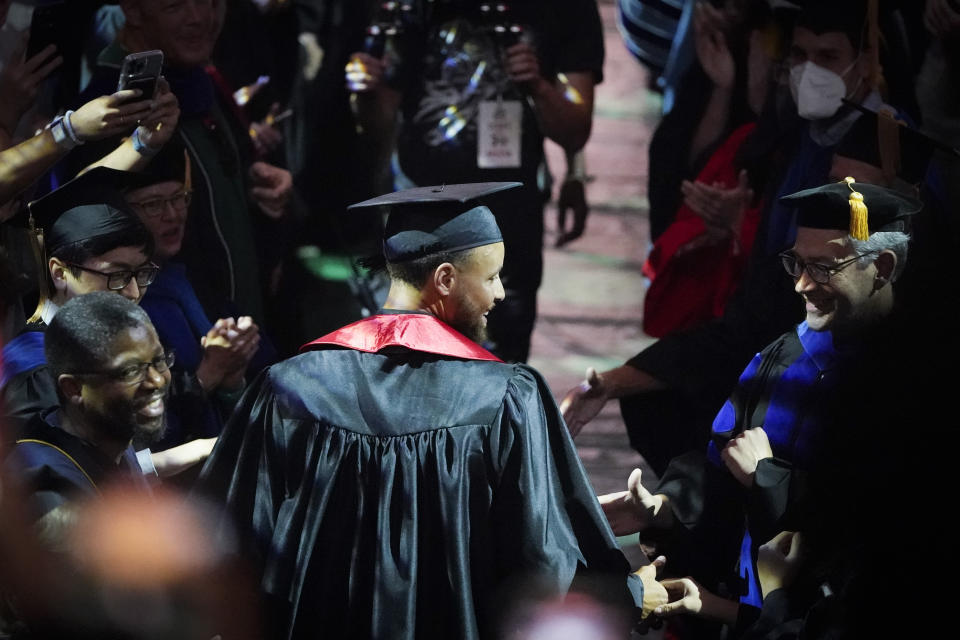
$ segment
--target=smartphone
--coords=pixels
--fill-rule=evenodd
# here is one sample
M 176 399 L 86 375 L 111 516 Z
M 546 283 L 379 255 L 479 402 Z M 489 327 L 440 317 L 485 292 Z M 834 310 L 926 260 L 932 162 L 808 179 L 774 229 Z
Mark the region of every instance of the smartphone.
M 159 50 L 154 50 L 128 54 L 123 62 L 118 83 L 118 90 L 140 89 L 143 94 L 135 100 L 145 100 L 153 98 L 162 69 L 163 63 L 163 52 Z
M 36 7 L 33 12 L 32 16 L 26 56 L 29 60 L 50 44 L 56 45 L 61 56 L 64 49 L 64 45 L 68 40 L 71 29 L 64 1 L 58 3 Z

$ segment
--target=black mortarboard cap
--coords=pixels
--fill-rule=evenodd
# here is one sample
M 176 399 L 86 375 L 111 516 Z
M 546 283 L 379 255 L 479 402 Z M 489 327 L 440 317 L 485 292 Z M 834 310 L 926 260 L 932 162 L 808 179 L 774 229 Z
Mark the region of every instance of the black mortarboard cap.
M 101 167 L 97 167 L 71 180 L 55 190 L 28 205 L 30 215 L 36 227 L 43 230 L 45 248 L 49 255 L 63 246 L 135 227 L 142 227 L 142 223 L 124 200 L 122 190 L 137 174 Z
M 851 236 L 859 240 L 866 240 L 869 234 L 881 231 L 905 231 L 908 217 L 922 210 L 922 202 L 891 189 L 855 181 L 851 177 L 843 181 L 805 190 L 782 197 L 781 202 L 798 207 L 797 226 L 824 229 L 849 230 Z
M 910 184 L 917 184 L 923 181 L 935 148 L 940 148 L 949 153 L 960 156 L 957 151 L 911 127 L 890 115 L 873 111 L 851 101 L 844 101 L 860 111 L 862 115 L 854 123 L 838 144 L 834 153 L 870 164 L 883 169 L 881 150 L 881 126 L 886 125 L 886 129 L 895 138 L 889 141 L 895 154 L 900 157 L 894 159 L 896 175 Z
M 491 210 L 482 204 L 483 198 L 498 192 L 521 186 L 520 182 L 488 182 L 412 188 L 384 195 L 352 205 L 348 208 L 386 207 L 388 212 L 383 241 L 384 258 L 391 263 L 402 262 L 441 252 L 461 251 L 502 241 L 502 235 Z

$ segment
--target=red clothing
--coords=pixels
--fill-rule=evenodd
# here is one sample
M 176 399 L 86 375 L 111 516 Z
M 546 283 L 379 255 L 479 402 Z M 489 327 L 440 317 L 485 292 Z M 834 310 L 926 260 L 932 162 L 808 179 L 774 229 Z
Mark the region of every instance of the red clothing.
M 726 303 L 738 284 L 746 266 L 759 222 L 760 207 L 746 209 L 736 242 L 731 239 L 716 245 L 705 246 L 677 255 L 678 251 L 705 232 L 705 223 L 684 203 L 678 210 L 676 219 L 657 240 L 644 265 L 643 272 L 651 281 L 645 297 L 643 328 L 649 336 L 660 337 L 680 330 L 692 328 L 721 315 Z M 738 171 L 734 164 L 734 157 L 746 137 L 755 128 L 755 122 L 737 128 L 712 155 L 695 181 L 710 184 L 721 183 L 729 189 L 738 185 Z

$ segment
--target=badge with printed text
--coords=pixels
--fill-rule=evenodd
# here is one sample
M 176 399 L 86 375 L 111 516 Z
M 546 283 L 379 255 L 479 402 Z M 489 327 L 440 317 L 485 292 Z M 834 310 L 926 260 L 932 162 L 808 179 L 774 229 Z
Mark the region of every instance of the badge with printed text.
M 479 106 L 478 135 L 478 156 L 477 160 L 479 168 L 516 168 L 521 166 L 521 131 L 522 107 L 520 101 L 497 101 L 482 101 Z

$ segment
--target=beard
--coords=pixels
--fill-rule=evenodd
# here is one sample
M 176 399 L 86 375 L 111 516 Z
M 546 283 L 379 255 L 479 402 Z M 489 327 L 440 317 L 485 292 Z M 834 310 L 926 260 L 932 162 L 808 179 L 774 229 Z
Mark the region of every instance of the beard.
M 165 412 L 159 416 L 144 420 L 137 412 L 139 404 L 129 399 L 123 399 L 114 402 L 104 408 L 103 412 L 98 411 L 87 415 L 88 420 L 96 430 L 114 439 L 126 441 L 131 440 L 136 449 L 142 449 L 159 440 L 165 434 L 167 421 Z M 165 404 L 169 398 L 168 394 L 162 393 Z
M 485 310 L 483 310 L 471 300 L 465 296 L 460 299 L 456 314 L 449 323 L 453 328 L 478 344 L 485 342 L 488 338 L 486 320 L 484 316 Z

